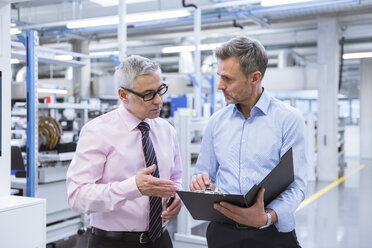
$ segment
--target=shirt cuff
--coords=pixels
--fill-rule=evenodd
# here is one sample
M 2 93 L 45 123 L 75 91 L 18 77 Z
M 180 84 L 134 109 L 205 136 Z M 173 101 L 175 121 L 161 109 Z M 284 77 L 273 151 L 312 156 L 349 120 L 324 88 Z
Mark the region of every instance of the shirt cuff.
M 116 193 L 120 195 L 124 195 L 126 200 L 131 200 L 142 196 L 141 192 L 139 190 L 135 181 L 135 176 L 132 176 L 126 180 L 119 182 L 112 183 L 112 188 Z
M 276 212 L 277 218 L 277 222 L 273 225 L 275 225 L 279 232 L 290 232 L 294 229 L 295 225 L 295 222 L 294 215 L 291 210 L 287 207 L 283 206 L 282 202 L 275 200 L 265 207 L 271 209 Z

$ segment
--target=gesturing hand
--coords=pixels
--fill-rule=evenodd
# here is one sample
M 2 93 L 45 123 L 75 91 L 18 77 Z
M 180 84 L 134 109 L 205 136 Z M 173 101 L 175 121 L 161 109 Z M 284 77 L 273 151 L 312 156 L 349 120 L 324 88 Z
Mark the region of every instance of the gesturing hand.
M 136 174 L 135 179 L 137 187 L 141 193 L 142 195 L 151 196 L 165 197 L 168 198 L 174 196 L 178 188 L 174 186 L 174 182 L 170 180 L 163 179 L 157 178 L 152 176 L 151 173 L 155 171 L 156 165 L 152 165 L 142 170 Z

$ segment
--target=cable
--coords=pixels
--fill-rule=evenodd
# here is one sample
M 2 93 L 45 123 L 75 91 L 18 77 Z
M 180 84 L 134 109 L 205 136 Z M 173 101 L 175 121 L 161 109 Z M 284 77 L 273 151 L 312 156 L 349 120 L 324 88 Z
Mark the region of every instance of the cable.
M 185 0 L 182 0 L 182 3 L 183 7 L 195 7 L 193 8 L 197 9 L 197 6 L 194 4 L 187 4 L 186 5 Z
M 47 148 L 51 150 L 55 148 L 56 146 L 60 141 L 62 133 L 62 128 L 59 122 L 58 122 L 52 118 L 40 118 L 39 120 L 39 124 L 38 128 L 39 134 L 45 135 L 44 136 L 46 140 L 46 144 Z
M 237 27 L 243 30 L 244 28 L 240 23 L 239 24 L 235 18 L 233 21 L 233 27 Z

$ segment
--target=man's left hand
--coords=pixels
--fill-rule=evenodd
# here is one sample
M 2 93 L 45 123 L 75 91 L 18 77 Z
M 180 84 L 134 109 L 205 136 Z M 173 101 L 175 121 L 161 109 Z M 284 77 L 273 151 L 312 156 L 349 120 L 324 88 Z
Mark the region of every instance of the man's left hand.
M 181 200 L 177 197 L 179 196 L 174 196 L 176 197 L 170 206 L 166 208 L 166 210 L 162 212 L 161 217 L 163 221 L 168 221 L 175 218 L 178 214 L 180 212 L 181 206 Z
M 257 199 L 254 205 L 249 208 L 244 208 L 225 202 L 215 203 L 214 208 L 230 219 L 231 219 L 240 224 L 253 227 L 260 227 L 265 225 L 267 221 L 267 217 L 265 213 L 264 204 L 264 193 L 265 189 L 263 187 L 258 193 Z

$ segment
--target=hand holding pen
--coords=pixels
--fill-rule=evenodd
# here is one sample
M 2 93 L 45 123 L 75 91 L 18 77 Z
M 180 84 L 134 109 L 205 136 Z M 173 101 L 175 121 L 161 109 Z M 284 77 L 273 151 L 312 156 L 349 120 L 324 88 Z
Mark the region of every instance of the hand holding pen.
M 208 173 L 203 173 L 195 176 L 194 178 L 191 182 L 189 186 L 191 191 L 202 190 L 210 190 L 214 191 L 216 187 L 215 186 L 211 181 L 209 176 Z

